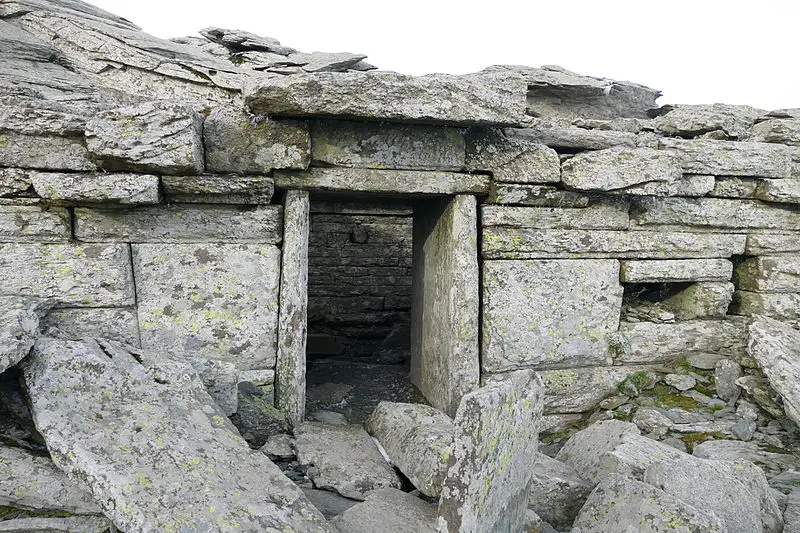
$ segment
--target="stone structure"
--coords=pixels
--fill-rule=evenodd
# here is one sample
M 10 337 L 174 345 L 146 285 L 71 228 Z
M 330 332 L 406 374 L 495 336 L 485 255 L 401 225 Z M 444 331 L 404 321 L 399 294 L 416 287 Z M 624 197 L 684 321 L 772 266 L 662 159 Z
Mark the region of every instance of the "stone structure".
M 127 531 L 191 527 L 177 503 L 161 518 L 148 492 L 181 481 L 176 501 L 214 481 L 209 471 L 190 474 L 198 459 L 228 472 L 227 459 L 237 463 L 224 486 L 254 486 L 268 478 L 271 499 L 252 498 L 252 514 L 238 508 L 251 500 L 204 496 L 195 527 L 306 527 L 309 532 L 333 530 L 308 501 L 262 456 L 253 459 L 226 415 L 252 444 L 268 442 L 271 458 L 299 457 L 283 471 L 301 470 L 321 487 L 366 501 L 333 522 L 360 532 L 374 509 L 390 509 L 409 501 L 381 451 L 429 498 L 441 497 L 438 515 L 428 504 L 408 503 L 407 513 L 429 530 L 484 531 L 521 528 L 526 495 L 539 495 L 529 508 L 564 530 L 576 521 L 583 533 L 642 518 L 612 497 L 624 489 L 649 513 L 672 513 L 694 530 L 716 530 L 736 520 L 699 502 L 704 488 L 663 476 L 663 460 L 679 461 L 704 439 L 733 439 L 790 452 L 797 433 L 800 296 L 800 110 L 765 111 L 743 106 L 656 106 L 657 91 L 636 84 L 582 76 L 557 67 L 494 66 L 474 75 L 409 76 L 377 70 L 359 54 L 301 53 L 272 39 L 218 27 L 169 41 L 147 35 L 130 22 L 76 0 L 17 0 L 0 6 L 0 435 L 35 454 L 47 447 L 59 468 L 40 467 L 50 486 L 15 498 L 10 483 L 0 487 L 0 502 L 15 509 L 84 515 L 75 527 L 104 529 L 102 514 Z M 408 364 L 408 375 L 430 406 L 419 412 L 384 403 L 367 425 L 378 438 L 398 439 L 380 448 L 356 425 L 331 430 L 335 412 L 305 423 L 307 357 L 341 355 Z M 606 439 L 599 463 L 590 431 L 560 451 L 564 464 L 534 460 L 540 432 L 543 452 L 553 456 L 573 430 L 608 417 L 634 421 Z M 780 531 L 777 503 L 758 486 L 749 488 L 753 527 Z M 347 479 L 349 474 L 376 469 L 337 463 L 355 444 L 383 474 L 382 480 Z M 760 448 L 745 453 L 775 467 L 773 487 L 791 491 L 791 471 Z M 157 479 L 145 472 L 160 441 L 176 470 Z M 116 426 L 121 443 L 86 446 L 86 440 Z M 82 376 L 96 375 L 123 405 L 115 405 Z M 0 516 L 0 527 L 29 527 L 30 515 Z M 73 395 L 83 418 L 61 415 L 63 395 Z M 39 458 L 24 457 L 7 472 L 22 479 Z M 158 437 L 146 413 L 155 409 L 169 438 Z M 217 452 L 191 439 L 200 427 Z M 561 497 L 543 497 L 542 486 L 563 486 Z M 480 470 L 503 487 L 479 487 Z M 600 524 L 591 522 L 598 509 L 611 510 Z M 649 529 L 668 532 L 670 523 L 658 520 Z M 721 481 L 716 493 L 736 498 Z M 786 512 L 798 514 L 795 493 Z

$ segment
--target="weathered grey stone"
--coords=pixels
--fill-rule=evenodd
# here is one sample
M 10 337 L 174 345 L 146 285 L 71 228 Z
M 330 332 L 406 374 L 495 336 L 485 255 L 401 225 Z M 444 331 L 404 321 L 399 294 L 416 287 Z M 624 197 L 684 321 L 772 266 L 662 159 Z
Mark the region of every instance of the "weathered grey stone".
M 380 442 L 394 465 L 424 494 L 431 497 L 436 497 L 440 494 L 449 458 L 452 453 L 454 428 L 452 420 L 445 414 L 429 406 L 418 404 L 409 404 L 381 401 L 365 424 L 368 432 Z
M 464 396 L 454 419 L 454 445 L 439 504 L 438 532 L 492 532 L 519 531 L 524 523 L 533 475 L 531 467 L 536 458 L 538 443 L 538 425 L 541 418 L 544 389 L 540 379 L 532 370 L 511 373 L 506 381 L 485 386 Z
M 373 533 L 377 531 L 382 531 L 388 533 L 436 533 L 436 507 L 412 495 L 393 488 L 383 488 L 374 491 L 368 495 L 365 501 L 347 509 L 340 515 L 334 518 L 331 522 L 341 533 Z
M 653 121 L 656 130 L 671 135 L 686 137 L 695 137 L 709 132 L 722 131 L 727 137 L 736 138 L 743 137 L 754 123 L 764 112 L 758 109 L 747 106 L 720 104 L 710 105 L 684 105 L 676 106 Z
M 491 171 L 494 181 L 518 183 L 558 183 L 561 179 L 561 168 L 558 154 L 552 149 L 525 136 L 520 134 L 520 130 L 509 129 L 501 130 L 475 130 L 469 132 L 467 138 L 467 153 L 466 166 L 467 170 Z
M 276 370 L 277 374 L 276 393 L 277 406 L 284 411 L 292 424 L 301 423 L 305 414 L 307 323 L 308 289 L 308 272 L 309 218 L 310 204 L 308 192 L 288 191 L 285 198 L 284 211 L 284 232 L 281 271 Z
M 783 418 L 785 414 L 784 408 L 775 401 L 778 397 L 767 379 L 757 375 L 746 375 L 736 380 L 735 384 L 742 389 L 745 394 L 762 409 L 774 418 Z
M 40 320 L 52 306 L 52 302 L 42 299 L 19 296 L 1 296 L 0 304 L 0 373 L 17 364 L 28 355 L 38 335 L 38 329 Z
M 477 202 L 474 196 L 458 194 L 455 198 L 417 204 L 414 210 L 413 227 L 413 246 L 411 330 L 411 366 L 409 376 L 432 406 L 450 415 L 455 414 L 462 396 L 478 388 L 480 379 L 479 317 L 480 309 L 479 271 L 477 241 Z
M 515 228 L 494 227 L 483 229 L 482 252 L 484 259 L 627 258 L 644 259 L 711 258 L 728 257 L 743 253 L 746 239 L 745 235 L 730 234 L 648 231 L 571 230 Z
M 754 196 L 761 200 L 772 202 L 796 204 L 800 203 L 800 180 L 793 178 L 784 179 L 764 180 L 759 183 L 758 188 Z
M 486 203 L 502 204 L 568 208 L 585 207 L 589 204 L 589 195 L 568 191 L 559 190 L 554 187 L 522 184 L 500 183 L 492 181 Z
M 363 167 L 383 169 L 435 170 L 459 171 L 465 167 L 465 139 L 459 129 L 430 126 L 320 120 L 312 124 L 312 160 L 328 164 L 349 167 Z
M 287 433 L 290 429 L 289 422 L 285 413 L 274 406 L 274 373 L 270 369 L 271 379 L 267 384 L 257 383 L 243 379 L 238 385 L 237 412 L 230 417 L 231 421 L 252 448 L 262 447 L 271 436 Z
M 624 188 L 648 182 L 674 182 L 682 179 L 683 174 L 676 158 L 669 153 L 648 148 L 631 148 L 617 147 L 603 150 L 583 152 L 567 160 L 562 166 L 562 180 L 566 186 L 574 189 L 592 191 L 606 191 Z
M 621 475 L 610 475 L 595 488 L 574 523 L 576 530 L 582 533 L 607 533 L 611 531 L 634 531 L 642 533 L 669 533 L 680 531 L 703 533 L 726 531 L 718 518 L 713 514 L 694 506 L 690 503 L 670 495 L 652 486 Z
M 684 172 L 692 174 L 705 174 L 729 176 L 741 176 L 775 178 L 791 178 L 791 167 L 792 153 L 790 147 L 774 144 L 751 142 L 736 142 L 709 140 L 689 140 L 662 138 L 659 142 L 659 149 L 672 151 L 677 157 Z
M 448 195 L 466 193 L 485 194 L 488 190 L 490 181 L 488 176 L 447 172 L 367 169 L 361 168 L 311 168 L 305 172 L 293 172 L 279 171 L 274 174 L 275 186 L 285 189 L 295 189 L 319 192 L 355 192 L 393 194 L 391 193 Z
M 134 305 L 134 289 L 131 269 L 129 247 L 121 244 L 98 245 L 50 244 L 11 244 L 0 244 L 0 295 L 21 294 L 54 299 L 61 304 L 76 307 L 119 307 Z
M 631 186 L 623 189 L 608 191 L 609 194 L 624 194 L 638 196 L 663 196 L 698 197 L 704 196 L 713 191 L 715 185 L 715 176 L 705 175 L 684 174 L 681 179 L 670 182 L 661 182 L 653 181 Z
M 50 511 L 84 515 L 101 513 L 100 508 L 85 487 L 71 480 L 47 458 L 35 455 L 20 448 L 0 446 L 0 484 L 0 506 L 39 511 Z
M 734 294 L 730 310 L 731 314 L 748 316 L 763 315 L 781 320 L 795 320 L 800 319 L 800 293 L 761 293 L 737 290 Z
M 382 456 L 372 439 L 360 425 L 335 426 L 322 424 L 315 422 L 305 422 L 296 426 L 295 431 L 297 459 L 317 488 L 331 489 L 346 497 L 359 500 L 365 500 L 368 493 L 380 488 L 400 488 L 401 482 L 391 467 Z
M 214 172 L 246 174 L 267 174 L 274 168 L 306 169 L 310 161 L 310 139 L 307 125 L 298 122 L 269 120 L 263 117 L 254 117 L 237 109 L 227 108 L 218 108 L 213 111 L 204 123 L 203 138 L 205 149 L 205 163 L 207 170 Z
M 301 487 L 305 495 L 324 516 L 329 520 L 341 514 L 348 509 L 360 502 L 346 498 L 334 492 L 306 487 Z
M 31 176 L 31 181 L 36 194 L 45 199 L 59 201 L 85 203 L 116 203 L 125 205 L 148 204 L 158 204 L 161 199 L 160 186 L 158 177 L 151 175 L 129 174 L 78 174 L 44 173 L 35 172 Z
M 538 452 L 533 469 L 533 481 L 529 498 L 529 508 L 536 512 L 541 518 L 559 530 L 568 530 L 587 498 L 592 489 L 591 485 L 580 477 L 578 473 L 570 466 Z
M 643 197 L 634 199 L 631 220 L 642 227 L 654 225 L 676 225 L 696 227 L 726 228 L 732 231 L 740 231 L 751 228 L 777 229 L 786 231 L 800 229 L 800 212 L 759 202 L 716 198 L 663 198 Z
M 800 257 L 792 256 L 762 256 L 749 258 L 736 266 L 734 280 L 738 289 L 742 290 L 762 292 L 800 292 Z
M 797 459 L 791 454 L 770 452 L 764 449 L 758 444 L 754 442 L 744 442 L 733 440 L 708 440 L 695 446 L 692 454 L 699 458 L 732 462 L 741 461 L 749 461 L 762 467 L 767 475 L 775 475 L 795 467 Z
M 112 524 L 107 518 L 99 517 L 83 516 L 79 517 L 45 518 L 23 518 L 7 520 L 0 522 L 0 532 L 11 533 L 105 533 L 110 530 Z
M 107 170 L 153 172 L 159 174 L 198 174 L 203 172 L 204 164 L 202 131 L 203 117 L 186 105 L 157 101 L 101 112 L 87 123 L 85 134 L 88 148 L 100 167 Z
M 787 145 L 800 146 L 800 119 L 796 118 L 782 118 L 772 119 L 757 123 L 751 130 L 750 140 L 764 142 L 785 144 Z
M 142 346 L 181 355 L 188 355 L 233 362 L 241 370 L 257 370 L 274 366 L 276 358 L 278 307 L 278 291 L 280 272 L 280 252 L 275 246 L 266 245 L 206 244 L 202 245 L 145 244 L 133 246 L 133 258 Z
M 692 376 L 683 374 L 667 374 L 664 378 L 664 382 L 668 385 L 680 391 L 685 391 L 694 388 L 698 380 Z
M 488 205 L 481 208 L 481 219 L 482 227 L 499 226 L 525 228 L 560 229 L 627 229 L 629 222 L 627 204 L 623 203 L 598 203 L 591 206 L 580 208 L 541 207 L 512 207 Z
M 282 459 L 289 459 L 295 457 L 294 446 L 294 438 L 288 434 L 277 434 L 269 437 L 265 443 L 260 449 L 261 452 L 268 456 L 271 460 Z
M 46 208 L 35 206 L 0 206 L 0 241 L 5 242 L 61 242 L 68 241 L 71 236 L 71 225 L 70 214 L 66 209 L 58 208 Z
M 140 346 L 140 340 L 138 318 L 135 308 L 129 307 L 125 308 L 61 308 L 50 312 L 41 321 L 41 329 L 46 332 L 48 336 L 77 340 L 88 337 L 94 337 L 105 338 L 138 347 Z
M 429 124 L 518 126 L 525 122 L 525 81 L 520 75 L 512 72 L 484 72 L 460 76 L 437 74 L 416 77 L 383 71 L 375 72 L 321 73 L 262 77 L 246 81 L 243 91 L 247 107 L 254 113 L 281 116 L 306 116 L 352 118 Z
M 275 244 L 281 241 L 282 211 L 278 206 L 243 207 L 174 204 L 169 206 L 146 207 L 134 209 L 99 209 L 75 208 L 75 235 L 78 240 L 86 242 L 109 242 L 202 243 L 216 242 L 229 243 L 264 243 Z
M 608 337 L 617 330 L 622 302 L 622 288 L 619 284 L 619 263 L 613 260 L 553 260 L 549 261 L 486 261 L 483 267 L 483 347 L 482 368 L 484 372 L 499 372 L 524 367 L 544 368 L 586 366 L 605 363 L 609 352 Z
M 83 139 L 79 137 L 65 137 L 54 135 L 26 135 L 11 131 L 4 131 L 0 130 L 0 160 L 3 166 L 36 169 L 71 171 L 91 171 L 98 168 L 92 160 Z
M 683 501 L 691 502 L 718 517 L 727 531 L 763 531 L 767 533 L 781 532 L 783 524 L 780 509 L 772 496 L 763 471 L 753 464 L 745 461 L 733 462 L 696 459 L 682 454 L 680 458 L 656 463 L 649 467 L 644 475 L 644 481 Z
M 748 234 L 745 250 L 745 254 L 754 256 L 765 255 L 770 255 L 780 253 L 800 252 L 800 234 L 796 234 L 754 233 Z
M 800 352 L 797 348 L 800 344 L 800 332 L 787 325 L 767 317 L 757 317 L 748 326 L 748 354 L 754 358 L 768 379 L 771 387 L 783 398 L 783 404 L 785 412 L 795 423 L 800 424 L 800 390 L 797 386 L 800 382 Z
M 238 393 L 239 375 L 236 365 L 230 362 L 199 357 L 188 357 L 187 361 L 197 373 L 209 394 L 220 409 L 224 412 L 226 416 L 230 416 L 237 412 L 238 404 Z
M 735 287 L 731 282 L 697 282 L 661 302 L 664 308 L 674 313 L 676 320 L 691 320 L 707 318 L 721 318 L 725 316 L 732 299 Z
M 684 260 L 629 260 L 620 262 L 620 281 L 624 283 L 663 283 L 713 281 L 730 281 L 733 271 L 733 265 L 729 260 L 721 259 L 686 259 Z
M 636 146 L 636 135 L 628 132 L 593 130 L 576 127 L 568 122 L 564 122 L 536 119 L 533 124 L 524 130 L 524 135 L 533 141 L 538 142 L 554 148 L 573 150 L 597 150 L 619 146 L 632 147 Z
M 742 390 L 736 384 L 736 380 L 742 376 L 742 369 L 739 363 L 728 359 L 722 359 L 715 364 L 715 371 L 714 380 L 717 396 L 726 401 L 735 401 L 739 396 Z
M 352 66 L 367 58 L 367 55 L 361 55 L 344 52 L 340 53 L 327 53 L 323 52 L 301 53 L 291 53 L 287 58 L 287 61 L 301 65 L 303 70 L 307 72 L 342 72 L 347 70 Z
M 746 350 L 744 337 L 745 319 L 731 317 L 724 320 L 697 320 L 667 324 L 661 324 L 646 322 L 621 322 L 619 330 L 622 340 L 614 361 L 619 364 L 637 364 L 674 361 L 698 353 L 709 353 L 740 360 Z
M 233 29 L 226 29 L 215 27 L 201 29 L 199 33 L 211 41 L 222 45 L 232 51 L 241 51 L 245 50 L 264 51 L 286 56 L 296 51 L 286 46 L 281 46 L 279 40 L 269 37 L 263 37 L 246 31 Z
M 162 176 L 162 182 L 165 194 L 170 202 L 201 203 L 243 204 L 269 204 L 274 192 L 273 180 L 265 176 Z
M 758 188 L 760 184 L 763 180 L 755 178 L 747 178 L 732 176 L 717 176 L 715 178 L 714 189 L 707 195 L 711 197 L 732 198 L 742 198 L 755 199 Z
M 133 352 L 110 341 L 100 344 L 40 339 L 23 371 L 36 425 L 44 436 L 55 463 L 69 475 L 85 480 L 103 511 L 119 527 L 127 531 L 160 531 L 185 528 L 220 531 L 284 529 L 325 532 L 331 531 L 318 511 L 305 499 L 300 490 L 262 454 L 252 451 L 217 407 L 190 366 L 162 353 Z M 64 402 L 64 391 L 69 391 L 70 402 Z
M 0 197 L 10 196 L 27 191 L 31 186 L 30 172 L 23 169 L 11 168 L 0 168 Z

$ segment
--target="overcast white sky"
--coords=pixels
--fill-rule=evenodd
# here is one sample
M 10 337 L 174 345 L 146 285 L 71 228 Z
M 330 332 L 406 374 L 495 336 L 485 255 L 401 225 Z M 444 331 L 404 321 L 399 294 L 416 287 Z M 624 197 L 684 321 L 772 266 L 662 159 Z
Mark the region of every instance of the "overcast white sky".
M 331 0 L 260 0 L 88 0 L 93 4 L 129 19 L 149 33 L 165 38 L 190 35 L 209 25 L 242 29 L 274 38 L 301 51 L 352 52 L 369 55 L 368 61 L 383 69 L 415 74 L 435 72 L 464 73 L 480 70 L 490 64 L 559 65 L 579 73 L 637 82 L 664 91 L 659 103 L 715 103 L 747 104 L 766 109 L 800 107 L 800 6 L 799 0 L 554 0 L 486 0 L 481 2 L 422 0 L 383 1 Z

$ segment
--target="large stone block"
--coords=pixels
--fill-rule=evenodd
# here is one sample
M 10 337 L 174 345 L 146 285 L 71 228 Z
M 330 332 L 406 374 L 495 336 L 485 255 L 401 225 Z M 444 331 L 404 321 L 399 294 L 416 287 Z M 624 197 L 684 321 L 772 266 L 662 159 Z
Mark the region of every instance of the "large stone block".
M 75 235 L 78 240 L 86 242 L 144 242 L 167 243 L 204 242 L 243 243 L 279 243 L 281 239 L 282 219 L 282 209 L 278 206 L 244 207 L 175 204 L 167 206 L 147 207 L 135 209 L 99 209 L 75 208 Z
M 145 244 L 132 246 L 142 346 L 146 349 L 153 348 L 184 356 L 195 356 L 233 362 L 242 370 L 255 370 L 273 367 L 276 361 L 278 306 L 278 289 L 280 274 L 280 250 L 270 245 L 200 244 L 194 245 Z
M 153 101 L 133 106 L 101 112 L 87 123 L 85 134 L 88 149 L 100 167 L 106 170 L 148 172 L 159 174 L 200 174 L 204 169 L 202 132 L 203 118 L 188 105 L 159 101 Z
M 734 292 L 734 284 L 729 282 L 699 282 L 691 285 L 666 299 L 662 303 L 663 307 L 672 312 L 677 320 L 690 320 L 708 318 L 721 318 L 726 315 Z
M 645 197 L 633 199 L 631 221 L 643 227 L 655 225 L 675 225 L 695 227 L 725 228 L 730 230 L 763 229 L 800 230 L 800 212 L 755 201 L 714 198 L 662 198 Z
M 41 322 L 42 330 L 50 336 L 56 336 L 73 340 L 78 340 L 89 337 L 109 339 L 137 347 L 140 347 L 140 340 L 137 310 L 131 306 L 126 308 L 62 308 L 51 311 Z
M 793 255 L 786 256 L 762 256 L 749 258 L 737 265 L 735 270 L 734 281 L 738 290 L 761 292 L 789 292 L 800 293 L 800 257 Z
M 131 268 L 129 246 L 121 244 L 99 245 L 52 244 L 13 244 L 0 244 L 0 295 L 11 295 L 20 294 L 54 299 L 62 305 L 82 307 L 113 307 L 134 305 L 134 286 Z
M 34 189 L 39 196 L 48 200 L 64 202 L 91 203 L 107 203 L 128 205 L 143 204 L 156 204 L 160 202 L 161 198 L 159 177 L 152 175 L 128 174 L 80 174 L 42 173 L 38 172 L 31 175 L 31 181 Z
M 529 507 L 545 521 L 560 531 L 569 530 L 573 521 L 593 488 L 591 484 L 581 478 L 579 473 L 573 468 L 565 463 L 561 462 L 539 453 L 533 466 L 534 478 L 529 499 Z
M 784 234 L 768 233 L 751 233 L 747 235 L 745 251 L 746 255 L 756 256 L 800 252 L 800 233 L 788 233 Z
M 605 363 L 609 353 L 608 336 L 617 330 L 622 302 L 622 288 L 619 283 L 619 263 L 614 260 L 552 260 L 548 261 L 486 261 L 483 268 L 483 352 L 482 369 L 486 372 L 500 372 L 524 367 L 549 368 L 586 366 Z
M 621 261 L 620 281 L 624 283 L 654 283 L 700 281 L 729 281 L 733 272 L 733 265 L 729 260 L 721 259 L 686 259 L 684 260 L 633 260 Z
M 750 140 L 756 141 L 785 144 L 787 145 L 800 146 L 800 119 L 796 118 L 776 118 L 760 122 L 752 127 Z
M 672 183 L 681 179 L 683 175 L 676 158 L 669 153 L 649 148 L 631 148 L 617 147 L 603 150 L 583 152 L 565 161 L 562 167 L 562 180 L 566 186 L 577 190 L 596 191 L 605 191 L 623 189 L 632 186 L 652 182 Z
M 441 170 L 459 171 L 465 167 L 465 139 L 460 129 L 431 126 L 323 120 L 314 122 L 312 126 L 312 157 L 314 161 L 336 166 L 376 168 L 381 169 Z
M 763 293 L 737 290 L 734 294 L 730 310 L 731 314 L 751 316 L 756 315 L 763 315 L 782 320 L 795 320 L 800 319 L 800 293 Z
M 791 178 L 792 151 L 789 147 L 780 145 L 754 142 L 738 142 L 707 140 L 691 140 L 663 138 L 659 140 L 659 149 L 672 151 L 676 155 L 684 172 L 694 174 L 705 174 L 729 176 L 740 176 L 774 178 Z
M 527 85 L 523 77 L 513 72 L 483 72 L 460 76 L 437 74 L 417 77 L 383 71 L 373 72 L 325 73 L 257 77 L 247 81 L 243 90 L 247 107 L 254 113 L 281 116 L 312 116 L 428 124 L 517 126 L 525 122 L 525 97 Z
M 734 234 L 646 231 L 572 230 L 490 227 L 483 230 L 482 253 L 485 259 L 582 258 L 623 258 L 646 259 L 713 258 L 727 257 L 744 253 L 746 235 Z
M 538 207 L 512 207 L 487 205 L 481 207 L 481 221 L 484 228 L 494 226 L 525 228 L 556 229 L 627 229 L 629 225 L 628 206 L 623 202 L 614 203 L 610 202 L 597 204 L 583 208 Z
M 769 380 L 771 386 L 783 399 L 783 406 L 786 413 L 796 424 L 800 424 L 800 347 L 800 333 L 790 326 L 766 317 L 756 317 L 748 326 L 747 352 L 757 363 Z
M 83 139 L 79 137 L 64 137 L 56 135 L 26 135 L 12 131 L 0 131 L 0 161 L 3 166 L 34 169 L 40 169 L 66 171 L 91 171 L 98 168 L 92 160 Z
M 272 178 L 264 176 L 162 176 L 162 182 L 165 194 L 170 202 L 189 203 L 248 204 L 265 205 L 270 203 L 274 193 L 274 184 Z
M 558 183 L 561 179 L 561 165 L 556 151 L 523 135 L 519 135 L 520 130 L 509 129 L 501 130 L 474 130 L 469 131 L 467 138 L 467 170 L 491 171 L 494 181 L 518 183 Z
M 550 186 L 508 183 L 500 183 L 492 181 L 486 202 L 492 204 L 521 205 L 531 206 L 572 208 L 585 207 L 589 204 L 590 199 L 588 195 L 571 191 L 563 191 Z
M 274 168 L 306 169 L 310 161 L 310 139 L 307 125 L 300 122 L 271 120 L 261 117 L 259 119 L 236 109 L 218 108 L 211 113 L 204 123 L 203 136 L 205 151 L 205 166 L 210 172 L 249 174 L 267 174 Z
M 724 320 L 699 320 L 673 323 L 621 322 L 619 331 L 622 339 L 618 352 L 614 358 L 616 364 L 633 364 L 667 362 L 685 358 L 693 354 L 709 353 L 740 360 L 745 354 L 745 319 L 731 317 Z
M 0 206 L 0 242 L 63 242 L 71 239 L 71 221 L 69 212 L 62 208 L 46 208 L 34 206 Z
M 740 138 L 744 137 L 757 118 L 763 115 L 763 111 L 749 106 L 718 104 L 710 105 L 680 105 L 659 116 L 653 121 L 656 130 L 672 136 L 685 137 L 692 137 L 711 132 L 722 132 L 725 136 L 733 138 Z
M 457 194 L 484 194 L 488 192 L 490 180 L 488 176 L 447 172 L 400 170 L 388 170 L 353 168 L 311 168 L 305 172 L 296 172 L 276 171 L 274 177 L 276 186 L 285 189 L 307 190 L 317 192 L 339 192 L 389 194 L 450 195 Z

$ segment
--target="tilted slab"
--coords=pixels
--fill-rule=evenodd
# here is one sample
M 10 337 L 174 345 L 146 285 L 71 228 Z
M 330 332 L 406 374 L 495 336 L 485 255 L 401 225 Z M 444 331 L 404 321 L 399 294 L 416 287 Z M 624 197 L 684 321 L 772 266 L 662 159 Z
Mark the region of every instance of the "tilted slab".
M 632 206 L 632 222 L 644 227 L 656 225 L 679 225 L 693 227 L 708 227 L 712 228 L 800 230 L 800 213 L 791 209 L 755 201 L 715 198 L 662 198 L 644 197 L 634 199 Z
M 361 168 L 312 168 L 304 172 L 275 171 L 274 176 L 276 188 L 293 189 L 326 192 L 348 192 L 394 194 L 446 195 L 466 193 L 477 194 L 487 194 L 489 187 L 489 176 L 448 172 L 367 169 Z
M 0 206 L 0 242 L 63 242 L 71 239 L 71 223 L 69 211 L 62 208 L 46 208 L 34 206 Z
M 800 349 L 800 333 L 795 329 L 776 320 L 764 317 L 756 317 L 748 326 L 747 353 L 754 358 L 769 380 L 771 386 L 783 399 L 784 412 L 796 423 L 800 425 Z
M 259 77 L 246 81 L 243 91 L 247 107 L 252 113 L 279 116 L 306 116 L 433 124 L 518 126 L 526 121 L 525 113 L 527 85 L 523 77 L 513 72 L 483 72 L 461 76 L 436 74 L 417 77 L 382 71 L 374 72 L 323 73 Z
M 162 353 L 132 352 L 116 343 L 74 342 L 40 338 L 23 372 L 36 426 L 44 437 L 54 461 L 66 474 L 83 479 L 106 516 L 124 531 L 257 531 L 280 530 L 331 532 L 322 515 L 306 500 L 302 493 L 264 454 L 252 451 L 216 405 L 191 367 Z
M 705 140 L 690 140 L 663 138 L 658 141 L 659 149 L 670 151 L 677 156 L 683 171 L 687 173 L 732 176 L 744 176 L 774 178 L 791 178 L 792 149 L 786 146 L 766 143 Z
M 21 296 L 0 296 L 0 373 L 17 364 L 28 355 L 38 335 L 38 328 L 41 317 L 45 315 L 52 306 L 53 302 L 46 300 Z
M 629 225 L 628 206 L 623 202 L 616 203 L 601 203 L 583 208 L 537 207 L 511 207 L 486 205 L 481 207 L 481 221 L 483 227 L 498 226 L 524 228 L 563 229 L 627 229 Z
M 737 289 L 746 291 L 800 293 L 800 257 L 793 255 L 786 256 L 762 256 L 749 258 L 737 265 L 734 278 Z
M 685 259 L 683 260 L 629 260 L 621 261 L 620 280 L 624 283 L 653 283 L 699 281 L 730 281 L 733 271 L 733 264 L 727 259 Z

